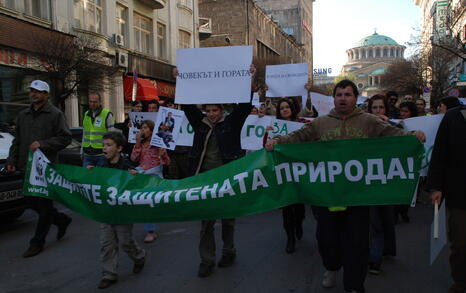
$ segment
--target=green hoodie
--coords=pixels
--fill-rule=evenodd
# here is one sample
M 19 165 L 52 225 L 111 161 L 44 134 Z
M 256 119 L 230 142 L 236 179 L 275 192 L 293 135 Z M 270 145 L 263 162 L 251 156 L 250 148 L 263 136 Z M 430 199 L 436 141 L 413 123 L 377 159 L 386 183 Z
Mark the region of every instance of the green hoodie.
M 287 135 L 276 138 L 279 144 L 283 144 L 304 142 L 313 141 L 326 141 L 343 139 L 368 138 L 383 136 L 398 136 L 411 134 L 411 133 L 391 125 L 373 114 L 366 113 L 356 107 L 351 114 L 345 118 L 341 118 L 333 108 L 329 114 L 314 119 L 311 123 L 307 123 L 304 127 Z
M 355 108 L 351 114 L 345 118 L 341 118 L 333 108 L 329 114 L 317 118 L 300 129 L 287 135 L 276 138 L 279 144 L 295 143 L 313 141 L 327 141 L 344 139 L 365 138 L 369 138 L 383 136 L 398 136 L 411 134 L 411 133 L 390 124 L 375 115 L 363 112 L 360 108 Z M 331 212 L 345 211 L 347 207 L 328 207 Z

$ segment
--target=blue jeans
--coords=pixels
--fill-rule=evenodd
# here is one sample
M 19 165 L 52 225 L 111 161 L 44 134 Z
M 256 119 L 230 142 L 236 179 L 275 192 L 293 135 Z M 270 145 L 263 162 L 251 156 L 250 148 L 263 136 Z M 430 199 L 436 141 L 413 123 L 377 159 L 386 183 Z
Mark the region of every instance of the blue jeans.
M 385 205 L 381 206 L 370 206 L 370 245 L 369 262 L 381 265 L 383 258 L 384 255 L 396 256 L 395 217 L 394 206 L 390 205 Z
M 158 176 L 161 178 L 163 178 L 163 174 L 162 173 L 163 169 L 162 165 L 161 165 L 145 170 L 140 167 L 136 167 L 135 169 L 139 172 L 137 173 L 144 174 L 154 176 Z M 156 227 L 155 223 L 148 223 L 144 224 L 144 230 L 150 232 L 154 232 L 156 228 Z
M 107 164 L 107 159 L 104 154 L 96 155 L 90 155 L 84 154 L 83 157 L 83 167 L 86 167 L 90 165 L 97 167 L 105 167 Z

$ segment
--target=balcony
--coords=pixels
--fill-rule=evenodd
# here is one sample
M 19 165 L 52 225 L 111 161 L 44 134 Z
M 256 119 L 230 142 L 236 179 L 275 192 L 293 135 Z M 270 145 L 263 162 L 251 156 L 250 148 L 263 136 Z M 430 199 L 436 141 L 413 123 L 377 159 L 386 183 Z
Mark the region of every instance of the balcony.
M 166 0 L 137 0 L 141 3 L 155 10 L 156 9 L 163 9 L 166 5 Z
M 200 40 L 203 40 L 209 38 L 212 34 L 212 25 L 211 27 L 212 22 L 211 18 L 201 18 L 200 16 L 199 21 L 199 34 Z

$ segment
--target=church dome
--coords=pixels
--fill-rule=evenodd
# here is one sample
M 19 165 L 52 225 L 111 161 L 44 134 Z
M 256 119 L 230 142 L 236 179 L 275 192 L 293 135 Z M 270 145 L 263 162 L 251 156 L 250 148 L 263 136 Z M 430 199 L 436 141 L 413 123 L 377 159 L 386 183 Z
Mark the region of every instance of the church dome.
M 389 37 L 384 35 L 380 35 L 375 32 L 373 33 L 375 34 L 366 37 L 357 42 L 354 47 L 374 46 L 375 45 L 399 45 L 396 41 Z

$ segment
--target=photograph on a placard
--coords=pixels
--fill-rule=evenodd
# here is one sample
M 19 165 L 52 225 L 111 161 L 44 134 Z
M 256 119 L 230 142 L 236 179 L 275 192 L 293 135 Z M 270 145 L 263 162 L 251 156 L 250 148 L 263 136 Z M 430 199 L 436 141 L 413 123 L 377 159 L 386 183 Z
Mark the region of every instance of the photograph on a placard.
M 179 136 L 180 132 L 179 130 L 183 122 L 184 116 L 184 112 L 179 110 L 174 109 L 165 107 L 160 107 L 157 119 L 155 123 L 155 128 L 152 137 L 151 141 L 151 145 L 167 149 L 174 150 L 176 143 L 177 139 Z
M 155 124 L 155 122 L 157 118 L 157 112 L 130 112 L 129 115 L 131 126 L 130 124 L 128 135 L 128 142 L 131 143 L 136 143 L 136 136 L 138 132 L 139 132 L 142 125 L 143 121 L 148 120 L 152 120 Z

